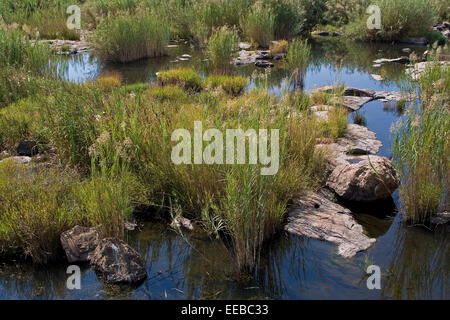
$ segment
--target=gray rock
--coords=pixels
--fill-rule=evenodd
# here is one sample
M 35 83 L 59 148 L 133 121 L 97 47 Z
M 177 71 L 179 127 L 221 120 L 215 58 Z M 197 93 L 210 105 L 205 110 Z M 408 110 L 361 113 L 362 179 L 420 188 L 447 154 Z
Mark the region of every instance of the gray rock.
M 15 164 L 19 164 L 26 165 L 30 164 L 31 160 L 32 160 L 31 157 L 25 156 L 16 156 L 12 157 L 9 157 L 4 159 L 0 161 L 0 165 L 1 164 L 9 162 L 14 162 Z
M 438 213 L 432 216 L 430 220 L 430 223 L 435 226 L 442 225 L 450 224 L 450 212 L 441 212 L 443 213 Z
M 426 46 L 428 43 L 428 42 L 427 38 L 423 37 L 410 37 L 401 40 L 400 43 L 407 44 L 422 46 Z
M 360 202 L 372 202 L 388 198 L 399 187 L 399 181 L 395 170 L 390 160 L 384 157 L 374 156 L 370 156 L 369 160 L 364 160 L 356 164 L 340 165 L 335 168 L 329 177 L 326 185 L 333 190 L 337 195 L 346 200 Z
M 95 228 L 91 228 L 79 226 L 75 226 L 75 227 L 62 233 L 60 237 L 61 244 L 66 254 L 69 263 L 76 262 L 83 262 L 88 261 L 88 256 L 94 251 L 98 244 L 101 238 L 100 234 Z
M 294 200 L 294 205 L 288 214 L 287 223 L 285 227 L 286 231 L 293 234 L 331 242 L 338 245 L 338 254 L 346 258 L 352 258 L 359 252 L 370 248 L 376 241 L 376 239 L 370 238 L 366 235 L 361 225 L 356 222 L 352 216 L 349 210 L 331 201 L 322 193 L 311 193 Z
M 19 142 L 16 152 L 17 151 L 18 156 L 26 156 L 30 157 L 35 155 L 38 154 L 38 150 L 39 151 L 37 143 L 34 141 L 23 140 Z
M 147 277 L 147 273 L 144 267 L 144 263 L 139 255 L 136 251 L 123 241 L 115 238 L 107 238 L 101 240 L 92 254 L 89 255 L 89 259 L 93 267 L 104 276 L 105 280 L 110 283 L 117 284 L 123 283 L 130 284 L 138 283 L 142 281 Z
M 249 43 L 244 42 L 240 42 L 239 44 L 239 48 L 243 50 L 249 50 L 251 48 L 251 44 Z
M 383 58 L 372 61 L 376 64 L 389 63 L 395 63 L 406 64 L 410 63 L 410 59 L 407 57 L 398 57 L 400 58 L 389 59 Z
M 407 53 L 411 53 L 412 50 L 409 48 L 404 48 L 403 47 L 402 52 Z
M 317 35 L 327 37 L 331 35 L 330 32 L 326 31 L 320 31 L 322 32 L 318 32 Z
M 260 60 L 255 62 L 255 66 L 259 68 L 273 68 L 274 66 L 274 64 L 270 62 L 264 60 Z
M 342 101 L 342 105 L 347 108 L 351 111 L 355 111 L 359 110 L 362 106 L 371 101 L 375 99 L 372 97 L 349 96 L 344 96 Z M 337 99 L 333 99 L 334 102 L 338 102 L 341 100 Z
M 371 76 L 374 80 L 379 81 L 383 81 L 386 79 L 380 75 L 375 74 L 371 74 Z
M 325 152 L 326 156 L 325 160 L 326 172 L 328 176 L 338 165 L 347 165 L 359 162 L 367 159 L 367 155 L 376 155 L 380 150 L 382 146 L 382 142 L 377 139 L 376 134 L 365 127 L 355 124 L 348 124 L 348 127 L 343 136 L 335 141 L 334 143 L 328 144 L 318 144 L 316 148 Z
M 189 230 L 194 230 L 194 227 L 191 221 L 188 219 L 181 216 L 176 216 L 173 220 L 171 224 L 172 227 L 177 229 L 183 227 Z

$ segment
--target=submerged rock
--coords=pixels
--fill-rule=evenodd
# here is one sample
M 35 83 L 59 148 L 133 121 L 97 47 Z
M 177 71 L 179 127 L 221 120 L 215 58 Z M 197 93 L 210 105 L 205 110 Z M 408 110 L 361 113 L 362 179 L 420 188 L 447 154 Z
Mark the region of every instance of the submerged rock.
M 378 59 L 372 62 L 376 63 L 374 64 L 391 63 L 395 63 L 406 64 L 410 63 L 410 59 L 407 57 L 400 57 L 398 58 L 390 59 L 384 58 Z
M 371 74 L 371 76 L 374 80 L 379 81 L 383 81 L 386 79 L 380 75 L 375 74 Z
M 298 235 L 331 242 L 339 245 L 338 250 L 338 254 L 346 258 L 352 258 L 360 251 L 370 248 L 376 241 L 376 239 L 370 238 L 366 235 L 361 225 L 356 222 L 352 216 L 350 211 L 328 199 L 323 193 L 310 193 L 293 201 L 294 205 L 288 214 L 287 222 L 285 229 L 287 232 Z
M 421 46 L 425 46 L 429 43 L 428 42 L 427 38 L 423 37 L 408 37 L 410 38 L 405 38 L 400 41 L 400 43 L 404 44 L 408 44 Z
M 388 198 L 399 187 L 399 181 L 395 169 L 390 160 L 384 157 L 372 156 L 368 159 L 355 164 L 341 165 L 336 167 L 328 178 L 327 185 L 330 188 L 340 197 L 346 200 L 360 202 L 372 202 Z
M 123 283 L 132 284 L 138 283 L 142 281 L 147 277 L 147 273 L 144 267 L 144 263 L 139 255 L 136 251 L 123 241 L 115 238 L 107 238 L 101 240 L 93 253 L 89 257 L 92 266 L 103 275 L 107 282 L 117 284 Z
M 442 225 L 450 224 L 450 212 L 441 212 L 443 213 L 438 213 L 432 216 L 430 220 L 430 223 L 435 226 Z
M 61 244 L 66 254 L 69 263 L 76 262 L 83 262 L 88 261 L 88 256 L 94 251 L 98 244 L 101 238 L 100 234 L 95 228 L 91 228 L 79 226 L 75 226 L 75 227 L 69 230 L 62 233 L 60 237 Z
M 274 66 L 274 64 L 270 62 L 264 60 L 260 60 L 255 62 L 255 66 L 259 68 L 273 68 Z

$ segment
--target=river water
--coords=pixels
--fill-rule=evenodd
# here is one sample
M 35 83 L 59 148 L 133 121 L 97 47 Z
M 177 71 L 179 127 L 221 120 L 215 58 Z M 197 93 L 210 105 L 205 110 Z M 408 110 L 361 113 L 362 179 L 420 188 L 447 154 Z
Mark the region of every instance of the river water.
M 394 208 L 377 209 L 370 213 L 363 211 L 355 214 L 355 218 L 377 242 L 373 247 L 351 259 L 345 259 L 337 255 L 337 246 L 331 243 L 285 234 L 278 235 L 270 244 L 259 263 L 255 277 L 245 281 L 236 279 L 231 258 L 227 250 L 220 241 L 212 241 L 201 233 L 179 235 L 160 222 L 145 222 L 139 229 L 128 234 L 128 243 L 142 255 L 149 277 L 141 286 L 132 288 L 107 285 L 86 265 L 82 265 L 81 290 L 67 290 L 66 285 L 66 273 L 67 263 L 42 267 L 15 261 L 0 264 L 0 299 L 449 299 L 450 248 L 448 227 L 432 231 L 418 227 L 409 227 L 403 224 L 398 193 L 393 194 Z M 383 91 L 399 91 L 404 65 L 388 64 L 380 68 L 373 67 L 373 60 L 380 58 L 395 58 L 403 55 L 402 46 L 383 44 L 357 44 L 336 39 L 312 41 L 312 61 L 305 76 L 305 90 L 338 82 L 354 87 Z M 205 55 L 184 45 L 170 49 L 168 57 L 143 61 L 127 65 L 102 64 L 94 57 L 87 54 L 68 58 L 67 80 L 81 82 L 93 79 L 103 72 L 116 71 L 121 73 L 126 83 L 148 82 L 154 80 L 159 70 L 190 65 L 206 76 L 209 72 Z M 384 143 L 379 155 L 391 157 L 391 137 L 390 128 L 402 115 L 395 104 L 385 105 L 379 101 L 373 101 L 362 107 L 358 114 L 364 116 L 367 127 Z M 276 63 L 276 67 L 270 70 L 268 80 L 270 91 L 279 95 L 289 87 L 288 80 L 289 70 L 285 70 L 282 63 Z M 368 290 L 366 268 L 373 264 L 378 265 L 382 272 L 381 290 Z M 249 76 L 255 71 L 253 66 L 236 68 L 237 73 Z M 189 54 L 193 57 L 187 61 L 174 61 L 183 54 Z M 370 74 L 380 74 L 387 79 L 381 82 L 373 79 Z M 411 48 L 421 56 L 425 48 Z M 349 122 L 353 121 L 354 115 L 349 115 Z

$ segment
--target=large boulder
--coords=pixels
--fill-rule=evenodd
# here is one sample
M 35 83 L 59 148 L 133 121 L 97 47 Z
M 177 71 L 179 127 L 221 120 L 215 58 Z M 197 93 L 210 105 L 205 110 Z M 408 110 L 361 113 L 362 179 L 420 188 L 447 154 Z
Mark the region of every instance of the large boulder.
M 122 284 L 120 283 L 133 284 L 143 281 L 147 277 L 147 273 L 144 267 L 143 261 L 137 252 L 122 240 L 114 238 L 106 238 L 101 240 L 93 253 L 89 257 L 91 264 L 96 270 L 102 274 L 107 282 L 115 284 Z
M 94 251 L 98 244 L 101 238 L 100 234 L 95 228 L 91 228 L 79 226 L 75 226 L 75 227 L 69 230 L 62 233 L 60 237 L 61 244 L 66 254 L 69 263 L 76 262 L 84 262 L 88 261 L 88 256 Z
M 338 254 L 346 258 L 351 258 L 356 255 L 359 251 L 366 250 L 374 244 L 376 240 L 367 236 L 362 226 L 357 223 L 349 210 L 332 201 L 323 192 L 311 193 L 294 200 L 294 205 L 288 214 L 287 223 L 285 227 L 286 231 L 293 234 L 331 242 L 339 245 L 338 250 Z
M 329 177 L 326 185 L 333 190 L 337 195 L 346 200 L 360 202 L 371 202 L 388 198 L 399 186 L 399 181 L 394 168 L 390 160 L 384 157 L 374 156 L 370 156 L 370 158 L 353 164 L 344 165 L 340 165 L 335 168 Z

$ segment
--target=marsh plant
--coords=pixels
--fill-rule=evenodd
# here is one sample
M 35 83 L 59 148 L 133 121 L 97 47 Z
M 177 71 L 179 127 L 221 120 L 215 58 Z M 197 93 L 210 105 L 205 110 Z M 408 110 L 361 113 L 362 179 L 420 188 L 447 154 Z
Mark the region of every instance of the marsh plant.
M 246 17 L 242 17 L 240 24 L 242 29 L 245 36 L 252 39 L 258 43 L 262 47 L 268 48 L 270 45 L 272 40 L 274 40 L 275 24 L 275 17 L 270 7 L 262 1 L 258 1 L 251 7 L 250 11 Z
M 94 41 L 95 49 L 97 53 L 102 59 L 113 62 L 125 63 L 145 58 L 159 57 L 165 54 L 166 46 L 170 36 L 170 31 L 168 25 L 163 21 L 148 13 L 136 15 L 131 15 L 122 14 L 117 16 L 106 18 L 100 23 L 95 32 Z
M 307 40 L 303 40 L 295 39 L 288 46 L 287 50 L 286 63 L 288 68 L 292 70 L 292 80 L 294 87 L 302 90 L 304 85 L 304 75 L 306 71 L 309 62 L 311 51 L 310 45 L 308 44 Z
M 428 223 L 433 214 L 438 213 L 439 209 L 448 206 L 449 192 L 448 186 L 450 179 L 449 173 L 450 145 L 450 120 L 448 88 L 450 84 L 450 72 L 448 66 L 441 66 L 437 63 L 431 63 L 419 80 L 419 85 L 422 100 L 421 104 L 411 104 L 406 112 L 406 116 L 394 129 L 394 140 L 393 147 L 394 161 L 402 182 L 400 189 L 400 194 L 407 220 L 413 223 Z
M 226 27 L 221 28 L 216 30 L 211 37 L 208 42 L 209 59 L 211 66 L 215 72 L 220 73 L 226 73 L 230 72 L 232 66 L 230 61 L 233 57 L 239 47 L 239 37 L 237 31 L 230 29 Z

